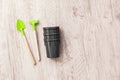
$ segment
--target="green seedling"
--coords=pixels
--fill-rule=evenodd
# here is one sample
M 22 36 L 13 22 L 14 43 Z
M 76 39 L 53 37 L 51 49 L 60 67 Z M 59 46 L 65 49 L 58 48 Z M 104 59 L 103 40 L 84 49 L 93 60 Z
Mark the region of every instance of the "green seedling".
M 21 32 L 22 35 L 25 40 L 26 45 L 28 50 L 31 57 L 31 59 L 34 65 L 36 65 L 36 61 L 34 57 L 31 49 L 28 43 L 27 37 L 26 36 L 24 30 L 26 27 L 23 21 L 19 19 L 17 20 L 16 29 Z
M 35 37 L 37 46 L 38 51 L 39 59 L 38 59 L 40 62 L 41 58 L 39 46 L 37 33 L 36 29 L 36 25 L 40 22 L 37 20 L 30 20 L 29 23 L 30 24 L 32 25 L 32 28 L 34 32 L 34 34 L 36 38 Z
M 32 25 L 32 28 L 35 32 L 36 30 L 36 25 L 40 22 L 37 20 L 30 20 L 29 23 L 30 24 Z
M 24 30 L 26 27 L 23 21 L 19 19 L 17 20 L 16 29 L 21 32 L 22 36 L 26 35 L 25 34 Z

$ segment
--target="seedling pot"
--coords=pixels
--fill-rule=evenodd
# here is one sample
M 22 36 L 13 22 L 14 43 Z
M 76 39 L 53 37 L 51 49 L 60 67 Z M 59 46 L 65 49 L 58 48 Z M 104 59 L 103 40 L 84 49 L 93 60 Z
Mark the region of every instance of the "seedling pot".
M 46 47 L 47 57 L 50 58 L 55 58 L 59 57 L 59 50 L 60 38 L 59 27 L 57 26 L 55 27 L 45 27 L 43 28 L 44 32 L 44 42 Z

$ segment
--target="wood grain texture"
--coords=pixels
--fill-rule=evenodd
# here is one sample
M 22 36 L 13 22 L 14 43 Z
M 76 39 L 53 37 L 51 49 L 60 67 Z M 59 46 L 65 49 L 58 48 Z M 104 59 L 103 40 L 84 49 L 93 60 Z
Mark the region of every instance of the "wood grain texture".
M 120 0 L 0 0 L 0 57 L 0 80 L 120 80 L 120 4 Z M 43 36 L 43 26 L 56 26 L 56 25 L 60 26 L 61 32 L 61 38 L 60 57 L 56 59 L 48 59 L 46 56 L 46 50 L 44 45 Z M 40 48 L 41 58 L 41 62 L 37 62 L 37 66 L 33 66 L 27 50 L 22 37 L 20 33 L 15 28 L 17 19 L 22 19 L 26 23 L 27 27 L 25 31 L 31 47 L 37 60 L 38 59 L 37 48 L 35 42 L 35 37 L 34 33 L 31 28 L 31 25 L 28 24 L 29 20 L 34 19 L 40 19 L 40 25 L 38 25 L 38 35 Z

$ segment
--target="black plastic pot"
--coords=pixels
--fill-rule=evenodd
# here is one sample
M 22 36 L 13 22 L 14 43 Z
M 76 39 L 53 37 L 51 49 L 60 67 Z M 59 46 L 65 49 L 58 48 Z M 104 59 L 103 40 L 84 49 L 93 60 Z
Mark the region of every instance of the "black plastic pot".
M 44 40 L 46 48 L 47 53 L 47 57 L 50 58 L 55 58 L 59 57 L 59 50 L 60 38 L 59 27 L 57 26 L 55 27 L 45 27 L 43 28 L 44 32 Z

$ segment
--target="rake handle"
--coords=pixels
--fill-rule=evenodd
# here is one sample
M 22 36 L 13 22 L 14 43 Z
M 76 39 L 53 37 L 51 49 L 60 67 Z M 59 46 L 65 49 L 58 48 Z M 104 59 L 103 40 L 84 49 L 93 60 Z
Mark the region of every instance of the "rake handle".
M 41 57 L 39 45 L 38 38 L 37 31 L 38 30 L 34 31 L 36 41 L 38 52 L 38 56 L 39 54 L 38 60 L 41 61 Z

